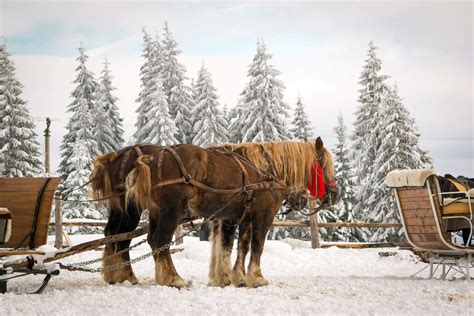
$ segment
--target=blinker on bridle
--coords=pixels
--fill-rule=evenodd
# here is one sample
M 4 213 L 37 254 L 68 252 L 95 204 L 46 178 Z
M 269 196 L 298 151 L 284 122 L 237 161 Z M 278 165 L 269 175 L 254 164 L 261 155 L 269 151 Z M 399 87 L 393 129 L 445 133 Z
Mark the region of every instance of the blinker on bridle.
M 326 190 L 325 189 L 325 194 L 321 202 L 321 206 L 329 206 L 334 204 L 337 203 L 340 197 L 340 195 L 336 201 L 332 201 L 331 193 L 337 193 L 336 188 L 337 190 L 337 185 L 336 181 L 326 182 L 324 179 L 324 172 L 323 175 L 323 179 Z M 317 161 L 320 166 L 321 164 L 321 168 L 322 170 L 324 165 L 322 162 L 322 157 L 318 157 Z

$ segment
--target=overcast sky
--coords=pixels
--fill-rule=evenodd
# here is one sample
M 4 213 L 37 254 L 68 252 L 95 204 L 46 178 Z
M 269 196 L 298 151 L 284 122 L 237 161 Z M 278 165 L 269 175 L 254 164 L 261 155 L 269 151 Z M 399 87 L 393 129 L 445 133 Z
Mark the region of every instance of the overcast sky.
M 390 76 L 389 82 L 397 84 L 405 105 L 415 118 L 419 130 L 423 149 L 429 150 L 439 174 L 449 173 L 474 177 L 473 46 L 473 6 L 471 2 L 375 2 L 332 2 L 310 1 L 301 2 L 263 1 L 248 2 L 226 1 L 203 2 L 107 1 L 0 1 L 0 35 L 5 37 L 17 69 L 17 76 L 24 86 L 24 95 L 34 117 L 52 117 L 52 169 L 56 169 L 59 162 L 59 147 L 67 120 L 66 105 L 70 103 L 79 44 L 83 42 L 90 57 L 87 67 L 99 76 L 105 56 L 111 64 L 119 107 L 124 120 L 127 139 L 133 133 L 139 88 L 139 68 L 141 64 L 142 27 L 161 37 L 163 25 L 166 20 L 182 51 L 178 60 L 186 66 L 188 79 L 194 78 L 203 62 L 211 72 L 222 104 L 234 107 L 247 80 L 247 68 L 254 55 L 257 39 L 262 38 L 273 56 L 272 63 L 282 72 L 281 79 L 286 84 L 285 99 L 293 108 L 300 93 L 317 135 L 321 135 L 330 149 L 334 144 L 333 130 L 341 111 L 351 132 L 358 98 L 358 80 L 371 39 L 379 49 L 377 54 L 383 61 L 382 72 Z M 42 137 L 45 126 L 42 118 L 38 120 L 38 134 Z

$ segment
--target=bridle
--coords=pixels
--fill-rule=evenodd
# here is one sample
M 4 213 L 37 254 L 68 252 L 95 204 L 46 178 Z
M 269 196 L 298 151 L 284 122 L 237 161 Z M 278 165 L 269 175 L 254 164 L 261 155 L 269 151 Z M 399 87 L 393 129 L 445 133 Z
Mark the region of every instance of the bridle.
M 324 174 L 323 169 L 324 164 L 323 163 L 322 158 L 318 158 L 317 160 L 317 164 L 321 166 L 321 170 L 323 178 L 323 180 L 325 188 L 325 192 L 324 196 L 320 199 L 321 205 L 321 207 L 331 206 L 331 205 L 335 204 L 339 201 L 340 197 L 340 195 L 338 195 L 337 201 L 333 201 L 331 192 L 332 193 L 338 194 L 338 190 L 336 181 L 325 181 L 327 180 Z M 316 185 L 317 187 L 321 184 L 317 182 Z M 318 182 L 318 177 L 316 177 L 316 182 L 317 180 Z M 319 168 L 315 169 L 318 170 Z

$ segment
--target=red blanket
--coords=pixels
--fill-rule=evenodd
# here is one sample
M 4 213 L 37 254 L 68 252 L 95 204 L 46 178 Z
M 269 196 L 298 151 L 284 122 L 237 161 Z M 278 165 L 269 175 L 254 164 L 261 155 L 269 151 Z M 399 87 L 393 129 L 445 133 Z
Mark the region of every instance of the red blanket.
M 311 195 L 320 200 L 324 197 L 326 192 L 326 188 L 322 171 L 322 167 L 321 166 L 318 162 L 315 162 L 312 167 L 311 174 L 310 183 L 309 181 L 308 190 L 309 190 Z M 317 187 L 317 191 L 316 193 L 316 189 Z

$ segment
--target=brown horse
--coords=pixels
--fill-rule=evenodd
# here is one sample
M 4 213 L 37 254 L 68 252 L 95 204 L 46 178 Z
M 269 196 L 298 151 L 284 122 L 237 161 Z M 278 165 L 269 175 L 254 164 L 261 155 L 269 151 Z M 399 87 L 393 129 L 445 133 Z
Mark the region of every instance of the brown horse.
M 229 145 L 233 151 L 228 153 L 217 150 L 210 150 L 191 145 L 179 145 L 166 149 L 160 154 L 144 155 L 136 159 L 136 167 L 127 177 L 127 190 L 128 198 L 136 203 L 139 209 L 148 209 L 150 219 L 149 244 L 155 252 L 155 279 L 158 284 L 177 287 L 185 287 L 185 282 L 177 273 L 166 245 L 170 244 L 173 233 L 181 220 L 190 215 L 214 219 L 212 227 L 212 250 L 209 277 L 212 285 L 224 286 L 232 283 L 236 286 L 256 287 L 269 284 L 260 271 L 260 260 L 266 235 L 277 212 L 288 193 L 299 191 L 307 187 L 312 166 L 317 160 L 321 165 L 327 183 L 334 183 L 334 171 L 331 155 L 323 146 L 322 140 L 318 138 L 315 144 L 296 142 L 253 143 L 247 144 Z M 232 271 L 230 264 L 230 257 L 233 241 L 233 235 L 238 224 L 239 227 L 238 256 Z M 339 194 L 337 187 L 332 187 L 328 194 L 336 201 Z M 247 272 L 244 267 L 245 257 L 250 247 L 251 255 Z M 273 169 L 274 175 L 266 172 L 269 168 Z M 242 154 L 239 159 L 235 152 Z
M 136 159 L 143 154 L 154 155 L 161 147 L 154 145 L 137 145 L 124 148 L 117 152 L 113 152 L 97 157 L 94 161 L 95 167 L 90 177 L 90 190 L 95 199 L 104 199 L 103 203 L 107 207 L 109 215 L 109 219 L 104 231 L 105 235 L 108 236 L 133 231 L 138 225 L 142 210 L 134 203 L 125 204 L 125 178 L 135 166 Z M 118 265 L 130 260 L 129 252 L 125 251 L 119 256 L 113 256 L 113 254 L 123 250 L 130 246 L 131 240 L 106 245 L 103 254 L 103 280 L 110 284 L 121 283 L 127 280 L 133 284 L 138 282 L 130 265 L 120 268 L 111 270 L 107 270 L 108 266 Z
M 109 216 L 104 232 L 106 236 L 114 235 L 132 231 L 137 227 L 143 209 L 134 203 L 125 203 L 125 178 L 135 166 L 135 162 L 141 155 L 156 155 L 161 151 L 162 147 L 150 144 L 125 147 L 117 152 L 111 152 L 95 158 L 94 163 L 95 167 L 90 177 L 90 190 L 93 198 L 101 200 L 102 204 L 107 208 Z M 111 269 L 107 269 L 108 267 L 122 264 L 130 259 L 129 251 L 123 251 L 130 246 L 131 240 L 108 244 L 105 246 L 102 264 L 104 270 L 102 274 L 104 281 L 110 284 L 121 283 L 127 280 L 133 284 L 139 283 L 133 272 L 131 265 L 126 265 L 120 268 Z M 118 252 L 122 253 L 119 255 L 113 255 Z

